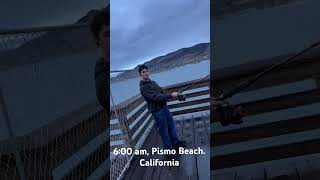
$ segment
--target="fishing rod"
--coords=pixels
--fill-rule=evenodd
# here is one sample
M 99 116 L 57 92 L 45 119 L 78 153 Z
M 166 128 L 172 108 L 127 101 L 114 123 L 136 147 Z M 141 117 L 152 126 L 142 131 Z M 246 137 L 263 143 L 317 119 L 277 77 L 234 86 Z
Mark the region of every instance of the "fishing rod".
M 226 92 L 221 94 L 216 100 L 219 101 L 223 101 L 244 90 L 253 84 L 263 76 L 284 64 L 294 60 L 298 57 L 304 54 L 314 48 L 320 45 L 320 41 L 319 41 L 306 48 L 302 50 L 296 54 L 284 60 L 274 64 L 260 72 L 251 78 L 243 82 Z M 219 113 L 214 113 L 214 114 L 219 116 L 222 126 L 226 126 L 230 124 L 241 124 L 242 122 L 242 118 L 246 113 L 244 109 L 240 106 L 237 107 L 230 105 L 229 106 L 228 102 L 226 106 L 218 105 L 215 111 Z M 209 77 L 210 75 L 207 76 L 185 87 L 178 91 L 179 92 L 179 96 L 178 97 L 179 101 L 184 101 L 186 100 L 186 96 L 182 94 L 180 94 L 190 88 L 196 84 Z
M 187 86 L 178 91 L 178 93 L 182 93 L 182 92 L 187 90 L 188 89 L 192 87 L 196 84 L 200 82 L 209 77 L 210 77 L 210 74 L 202 78 Z
M 282 65 L 287 63 L 304 54 L 314 48 L 320 45 L 320 41 L 319 41 L 306 48 L 294 55 L 284 60 L 274 64 L 267 68 L 266 69 L 245 81 L 238 84 L 238 85 L 226 92 L 221 94 L 217 99 L 224 100 L 231 97 L 236 94 L 244 90 L 253 84 L 259 79 L 263 76 L 277 68 Z
M 253 84 L 264 75 L 265 75 L 275 69 L 282 65 L 291 61 L 305 53 L 316 47 L 320 45 L 320 41 L 316 43 L 315 43 L 296 54 L 284 60 L 274 64 L 262 71 L 257 74 L 251 78 L 243 82 L 226 92 L 221 94 L 217 99 L 217 101 L 223 101 L 244 90 Z M 245 109 L 241 106 L 236 107 L 227 103 L 227 105 L 218 105 L 214 110 L 218 113 L 214 113 L 215 117 L 215 118 L 219 119 L 220 122 L 222 126 L 227 126 L 230 124 L 240 124 L 243 122 L 242 119 L 247 113 Z
M 183 88 L 178 91 L 179 95 L 178 96 L 179 101 L 185 101 L 186 99 L 186 95 L 185 95 L 181 93 L 191 88 L 192 87 L 205 79 L 206 79 L 211 76 L 210 75 L 210 74 L 198 80 L 187 86 Z

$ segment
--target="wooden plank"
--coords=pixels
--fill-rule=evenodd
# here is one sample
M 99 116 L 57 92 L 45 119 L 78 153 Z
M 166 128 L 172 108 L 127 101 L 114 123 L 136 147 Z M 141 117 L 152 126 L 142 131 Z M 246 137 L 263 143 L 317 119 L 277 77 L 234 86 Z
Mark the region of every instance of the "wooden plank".
M 197 179 L 210 179 L 209 173 L 210 171 L 210 149 L 209 140 L 205 134 L 205 132 L 203 129 L 207 128 L 204 126 L 197 127 L 195 123 L 198 121 L 202 124 L 203 124 L 202 118 L 203 119 L 205 118 L 201 117 L 200 117 L 193 120 L 193 129 L 195 145 L 194 148 L 195 149 L 199 147 L 203 149 L 204 150 L 206 154 L 196 155 L 192 155 L 194 156 L 196 161 L 195 163 L 197 174 Z
M 143 106 L 135 113 L 128 119 L 128 124 L 132 124 L 130 123 L 134 122 L 135 118 L 136 120 L 138 116 L 139 117 L 147 108 L 147 104 L 146 104 Z
M 179 155 L 176 159 L 179 161 L 180 165 L 179 167 L 168 167 L 166 168 L 170 170 L 169 171 L 168 175 L 167 180 L 177 180 L 181 177 L 180 172 L 181 168 L 180 167 L 182 162 L 181 161 Z M 179 140 L 182 140 L 183 136 L 182 138 L 183 121 L 177 121 L 179 122 L 178 124 L 175 120 L 175 123 L 177 134 Z
M 199 104 L 206 103 L 210 102 L 210 98 L 207 98 L 203 99 L 195 100 L 191 101 L 183 102 L 175 104 L 169 105 L 168 106 L 169 109 L 178 108 L 188 106 Z
M 140 120 L 133 126 L 131 130 L 130 130 L 133 135 L 136 131 L 142 124 L 147 118 L 147 117 L 151 114 L 147 112 L 144 116 L 142 116 Z
M 161 175 L 161 169 L 163 169 L 159 166 L 155 166 L 153 170 L 153 172 L 151 178 L 152 180 L 156 180 L 160 179 Z M 158 133 L 156 144 L 154 147 L 156 147 L 163 148 L 162 141 L 160 136 Z M 164 159 L 164 157 L 160 155 L 156 154 L 153 156 L 152 157 L 152 158 L 162 160 Z
M 287 166 L 280 165 L 275 164 L 272 166 L 267 166 L 265 167 L 266 173 L 265 171 L 266 177 L 266 179 L 270 180 L 275 179 L 283 179 L 294 180 L 298 180 L 300 179 L 295 168 L 293 164 L 287 164 Z
M 128 104 L 127 108 L 128 112 L 130 112 L 137 107 L 142 103 L 145 101 L 143 97 L 141 96 L 140 95 L 137 99 L 130 103 L 126 103 Z
M 174 179 L 170 170 L 170 167 L 164 166 L 162 168 L 161 166 L 161 171 L 160 175 L 161 173 L 159 180 L 172 180 Z
M 241 104 L 237 104 L 243 106 L 248 111 L 248 115 L 258 114 L 268 112 L 274 111 L 282 109 L 285 109 L 298 106 L 310 104 L 317 102 L 320 102 L 320 89 L 316 89 L 312 90 L 308 90 L 308 91 L 291 94 L 265 99 Z
M 187 109 L 183 110 L 175 111 L 171 113 L 173 117 L 174 116 L 186 114 L 197 112 L 205 111 L 210 110 L 210 106 L 203 106 L 205 107 L 200 107 Z
M 253 85 L 247 89 L 242 92 L 273 86 L 304 80 L 311 78 L 318 75 L 320 71 L 320 63 L 319 58 L 311 58 L 309 59 L 302 59 L 298 60 L 294 63 L 287 64 L 267 75 L 263 77 Z M 230 67 L 214 72 L 216 75 L 214 79 L 211 79 L 211 84 L 215 84 L 215 88 L 210 90 L 212 90 L 212 95 L 217 95 L 222 90 L 227 90 L 235 86 L 234 85 L 244 81 L 250 77 L 251 77 L 265 68 L 271 65 L 271 63 L 277 61 L 268 62 L 258 61 L 245 64 L 238 65 L 234 67 Z M 309 71 L 305 71 L 306 68 Z M 290 76 L 287 75 L 290 74 Z
M 320 162 L 319 155 L 320 154 L 312 154 L 308 155 L 304 155 L 290 158 L 281 159 L 272 161 L 266 161 L 258 163 L 239 166 L 228 168 L 216 170 L 211 171 L 212 176 L 213 175 L 233 172 L 231 173 L 236 173 L 236 178 L 239 179 L 243 180 L 252 179 L 266 179 L 266 167 L 270 168 L 275 167 L 279 167 L 291 169 L 292 170 L 288 172 L 292 172 L 295 174 L 299 174 L 300 178 L 304 180 L 305 179 L 309 180 L 312 175 L 316 174 L 314 170 L 310 164 L 310 162 L 315 161 Z M 316 166 L 318 170 L 320 166 L 316 165 Z M 304 171 L 301 171 L 301 167 L 302 169 Z M 306 175 L 304 176 L 301 175 Z
M 220 156 L 217 156 L 210 159 L 210 162 L 212 169 L 219 169 L 232 167 L 236 166 L 240 166 L 246 164 L 258 163 L 259 162 L 275 160 L 304 155 L 318 153 L 320 152 L 320 139 L 315 139 L 317 140 L 312 140 L 303 142 L 288 144 L 278 146 L 274 146 L 266 148 L 253 150 Z
M 176 179 L 181 180 L 190 179 L 191 177 L 191 170 L 192 166 L 188 162 L 190 158 L 186 155 L 180 155 L 179 160 L 180 161 L 179 172 L 178 171 L 179 177 Z M 190 147 L 190 137 L 191 139 L 190 132 L 190 126 L 187 129 L 187 125 L 191 125 L 190 124 L 190 120 L 184 119 L 182 120 L 181 129 L 181 135 L 186 142 L 187 143 L 187 147 Z
M 144 168 L 146 167 L 141 167 L 139 163 L 140 159 L 143 158 L 148 158 L 145 156 L 135 156 L 131 163 L 131 164 L 125 175 L 124 179 L 126 179 L 130 180 L 135 177 L 141 179 L 142 176 L 143 178 Z M 153 127 L 149 135 L 143 144 L 141 149 L 145 149 L 150 152 L 151 147 L 155 145 L 152 143 L 156 140 L 154 139 L 157 138 L 157 132 L 155 131 L 155 127 Z
M 311 159 L 308 161 L 307 162 L 311 170 L 311 173 L 308 174 L 308 177 L 309 179 L 318 180 L 320 176 L 320 159 L 318 156 L 317 158 Z
M 211 176 L 211 179 L 216 180 L 236 180 L 236 174 L 233 172 L 229 172 L 231 173 L 226 173 L 216 174 Z
M 210 141 L 211 145 L 217 146 L 222 145 L 257 139 L 265 138 L 269 137 L 282 135 L 292 133 L 305 131 L 320 128 L 320 114 L 312 116 L 299 118 L 289 120 L 281 121 L 249 127 L 218 133 L 211 134 L 211 139 Z
M 208 143 L 209 145 L 209 141 L 211 144 L 210 137 L 210 120 L 207 120 L 211 117 L 209 116 L 207 117 L 201 119 L 203 120 L 201 120 L 205 128 L 204 128 Z
M 146 141 L 146 144 L 151 144 L 148 146 L 150 146 L 149 151 L 150 155 L 151 156 L 146 159 L 156 158 L 155 157 L 151 155 L 151 150 L 150 150 L 152 147 L 156 147 L 159 146 L 159 138 L 158 129 L 155 124 L 153 130 L 153 136 L 150 141 Z M 143 180 L 147 180 L 151 179 L 151 177 L 156 168 L 159 168 L 157 167 L 151 166 L 144 169 L 144 171 L 145 171 L 143 175 L 143 177 L 141 176 L 139 176 L 143 178 L 141 179 Z
M 195 121 L 193 117 L 190 123 L 191 124 L 191 128 L 189 129 L 190 137 L 189 142 L 190 146 L 187 146 L 194 149 L 198 146 L 196 145 L 195 128 Z M 192 170 L 191 179 L 199 179 L 197 161 L 197 156 L 195 155 L 187 155 L 185 156 L 190 156 L 191 158 Z
M 146 123 L 144 127 L 143 128 L 135 138 L 133 141 L 133 145 L 136 145 L 139 140 L 145 131 L 146 129 L 153 120 L 152 116 Z
M 262 167 L 251 167 L 241 171 L 234 171 L 235 175 L 235 179 L 238 180 L 245 180 L 249 179 L 254 180 L 265 180 L 265 169 L 262 165 Z

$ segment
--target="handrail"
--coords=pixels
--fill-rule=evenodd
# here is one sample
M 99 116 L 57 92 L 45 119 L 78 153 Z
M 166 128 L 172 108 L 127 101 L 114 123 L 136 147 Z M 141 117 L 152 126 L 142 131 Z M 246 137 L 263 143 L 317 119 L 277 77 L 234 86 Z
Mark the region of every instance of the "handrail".
M 308 154 L 316 153 L 320 153 L 320 148 L 313 144 L 319 144 L 320 138 L 312 139 L 310 134 L 320 129 L 320 124 L 318 121 L 320 113 L 316 109 L 320 104 L 319 76 L 320 74 L 320 52 L 316 50 L 299 58 L 295 61 L 284 65 L 278 69 L 264 77 L 251 87 L 245 91 L 245 95 L 254 92 L 266 92 L 266 88 L 272 88 L 281 86 L 286 87 L 293 87 L 303 82 L 310 82 L 310 87 L 280 92 L 277 94 L 244 101 L 245 102 L 233 102 L 237 105 L 243 106 L 248 112 L 247 116 L 242 125 L 230 127 L 222 127 L 211 117 L 211 148 L 217 151 L 213 153 L 210 159 L 212 173 L 221 173 L 224 169 L 234 173 L 236 168 L 259 163 L 264 167 L 269 162 L 276 160 L 282 160 Z M 216 86 L 212 91 L 218 94 L 218 90 L 228 89 L 240 82 L 251 77 L 260 71 L 286 57 L 287 55 L 243 64 L 213 71 L 215 75 L 211 81 Z M 297 140 L 297 142 L 292 142 L 286 140 L 291 139 Z M 251 147 L 238 150 L 240 146 L 243 147 Z M 304 137 L 300 134 L 304 134 L 310 137 Z M 309 152 L 310 147 L 315 147 Z M 280 143 L 278 139 L 284 139 Z M 272 141 L 272 139 L 277 139 L 277 141 Z
M 245 90 L 243 92 L 252 90 L 266 87 L 279 85 L 292 82 L 303 80 L 313 76 L 317 76 L 318 72 L 318 67 L 320 63 L 319 54 L 315 53 L 300 57 L 296 61 L 286 64 L 282 66 L 278 69 L 262 78 L 252 86 Z M 288 57 L 289 55 L 280 56 L 273 58 L 256 61 L 251 62 L 221 69 L 214 70 L 211 74 L 215 74 L 211 80 L 214 85 L 215 83 L 215 89 L 213 90 L 215 93 L 219 90 L 232 88 L 234 85 L 244 81 L 253 76 L 257 73 L 284 58 Z M 286 77 L 290 74 L 290 78 Z M 305 71 L 306 68 L 309 71 Z
M 217 0 L 213 2 L 215 3 L 211 3 L 211 7 L 213 10 L 213 17 L 222 18 L 225 16 L 232 14 L 236 14 L 245 13 L 247 9 L 254 8 L 261 9 L 277 7 L 279 6 L 286 5 L 299 0 L 290 0 L 286 1 L 276 0 L 245 0 L 247 1 L 239 0 L 226 1 L 224 0 Z

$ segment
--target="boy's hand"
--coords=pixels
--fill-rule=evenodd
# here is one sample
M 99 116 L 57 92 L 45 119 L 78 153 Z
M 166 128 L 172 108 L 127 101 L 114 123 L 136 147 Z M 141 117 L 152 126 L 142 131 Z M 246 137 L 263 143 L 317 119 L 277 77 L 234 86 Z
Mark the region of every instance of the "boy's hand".
M 179 93 L 178 92 L 175 92 L 171 93 L 171 95 L 173 98 L 177 98 L 179 95 Z

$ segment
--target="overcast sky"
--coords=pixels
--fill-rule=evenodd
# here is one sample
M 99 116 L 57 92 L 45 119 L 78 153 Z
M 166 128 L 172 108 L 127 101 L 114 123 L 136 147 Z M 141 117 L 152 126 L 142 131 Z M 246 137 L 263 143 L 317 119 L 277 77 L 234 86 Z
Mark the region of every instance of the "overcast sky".
M 141 63 L 149 60 L 155 57 L 169 53 L 182 48 L 192 46 L 198 43 L 206 42 L 210 42 L 210 0 L 141 0 L 137 1 L 127 0 L 111 0 L 111 70 L 132 68 Z
M 35 26 L 60 25 L 73 23 L 82 17 L 86 15 L 89 10 L 94 9 L 98 9 L 106 6 L 106 0 L 25 0 L 27 1 L 19 0 L 0 0 L 0 29 L 9 28 L 17 28 Z

